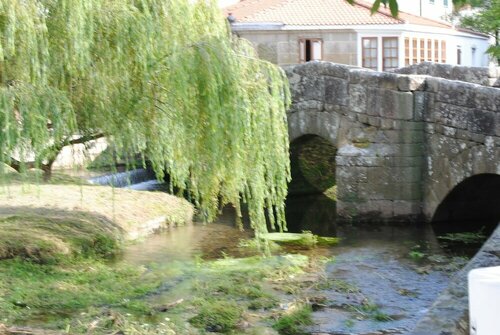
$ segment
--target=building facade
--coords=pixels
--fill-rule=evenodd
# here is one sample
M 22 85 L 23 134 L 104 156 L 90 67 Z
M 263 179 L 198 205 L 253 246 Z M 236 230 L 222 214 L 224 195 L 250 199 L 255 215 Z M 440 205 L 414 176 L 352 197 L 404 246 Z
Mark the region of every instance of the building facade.
M 487 36 L 473 32 L 458 29 L 447 23 L 401 12 L 397 18 L 392 17 L 387 9 L 382 8 L 371 16 L 369 4 L 357 3 L 353 6 L 342 0 L 244 0 L 227 8 L 226 12 L 230 17 L 233 32 L 253 43 L 260 57 L 280 65 L 301 63 L 313 60 L 321 60 L 369 68 L 380 71 L 389 70 L 426 61 L 456 65 L 477 66 L 488 66 L 489 59 L 485 52 L 489 45 Z

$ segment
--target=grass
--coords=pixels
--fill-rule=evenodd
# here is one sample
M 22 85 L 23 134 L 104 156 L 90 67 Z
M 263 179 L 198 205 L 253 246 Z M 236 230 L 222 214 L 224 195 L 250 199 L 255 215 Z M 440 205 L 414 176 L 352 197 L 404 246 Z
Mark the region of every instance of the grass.
M 299 335 L 306 334 L 304 331 L 304 327 L 313 324 L 312 317 L 312 307 L 305 305 L 307 306 L 302 306 L 294 310 L 290 313 L 286 314 L 281 317 L 274 323 L 273 328 L 281 334 L 286 335 Z
M 43 171 L 38 169 L 31 169 L 23 173 L 19 173 L 14 170 L 10 168 L 5 170 L 6 173 L 4 175 L 0 175 L 0 186 L 7 187 L 10 185 L 21 185 L 32 184 L 39 185 L 43 184 L 62 185 L 90 185 L 86 180 L 79 177 L 73 176 L 66 174 L 57 172 L 53 172 L 51 178 L 48 180 L 44 180 L 43 175 Z
M 190 219 L 193 209 L 189 203 L 163 193 L 142 192 L 89 185 L 75 185 L 72 178 L 63 176 L 48 183 L 37 183 L 36 176 L 17 176 L 0 188 L 0 327 L 27 326 L 74 334 L 105 334 L 118 333 L 144 335 L 155 334 L 198 334 L 210 331 L 238 334 L 249 315 L 259 315 L 256 327 L 267 324 L 269 317 L 278 310 L 280 299 L 295 299 L 284 294 L 280 287 L 293 284 L 294 279 L 311 266 L 308 257 L 300 255 L 275 256 L 266 258 L 254 257 L 239 259 L 228 258 L 212 261 L 198 259 L 183 262 L 167 261 L 163 264 L 144 266 L 132 266 L 118 260 L 109 260 L 110 256 L 119 253 L 122 240 L 144 222 L 159 216 L 165 216 L 168 222 L 181 224 Z
M 198 314 L 189 320 L 189 322 L 198 328 L 213 332 L 217 332 L 226 333 L 236 328 L 244 310 L 235 301 L 219 300 L 213 300 L 211 301 L 204 301 L 200 306 Z
M 7 323 L 23 323 L 28 320 L 41 320 L 45 323 L 49 323 L 55 319 L 59 320 L 56 324 L 63 321 L 71 314 L 90 306 L 116 305 L 120 307 L 126 307 L 130 310 L 134 309 L 126 305 L 129 299 L 142 295 L 156 287 L 158 283 L 143 280 L 145 269 L 135 268 L 124 266 L 110 267 L 104 263 L 94 260 L 80 260 L 75 263 L 67 263 L 63 265 L 43 265 L 16 259 L 0 261 L 0 290 L 3 294 L 0 300 L 0 309 L 3 321 Z M 139 312 L 145 312 L 143 307 Z
M 121 230 L 125 239 L 140 235 L 145 223 L 161 217 L 166 224 L 177 224 L 181 225 L 191 221 L 194 211 L 193 206 L 185 200 L 161 192 L 142 192 L 105 186 L 80 185 L 74 185 L 75 178 L 57 174 L 49 183 L 36 184 L 32 173 L 25 176 L 17 174 L 8 177 L 9 184 L 4 184 L 0 189 L 0 218 L 6 218 L 14 216 L 24 217 L 24 221 L 17 221 L 21 224 L 25 223 L 26 227 L 35 225 L 40 222 L 36 218 L 42 218 L 53 219 L 59 222 L 73 222 L 76 215 L 78 221 L 84 220 L 88 223 L 93 220 L 97 224 L 109 225 L 111 221 L 115 227 L 107 227 L 115 232 Z M 49 227 L 51 222 L 47 222 L 44 226 Z M 33 218 L 34 222 L 29 221 Z
M 0 259 L 16 258 L 17 257 L 41 263 L 55 263 L 64 258 L 92 257 L 97 258 L 106 258 L 114 255 L 120 251 L 120 242 L 121 230 L 110 222 L 82 213 L 75 212 L 69 217 L 46 217 L 31 215 L 13 215 L 0 218 Z
M 147 267 L 131 266 L 121 262 L 111 263 L 93 258 L 68 260 L 57 264 L 41 264 L 18 259 L 0 260 L 0 324 L 38 327 L 63 331 L 69 330 L 70 334 L 109 334 L 118 332 L 128 334 L 198 334 L 210 331 L 237 334 L 249 311 L 254 315 L 269 315 L 279 308 L 274 285 L 303 273 L 309 262 L 307 257 L 298 255 L 236 259 L 231 258 L 212 261 L 173 262 Z M 174 301 L 182 302 L 169 304 Z

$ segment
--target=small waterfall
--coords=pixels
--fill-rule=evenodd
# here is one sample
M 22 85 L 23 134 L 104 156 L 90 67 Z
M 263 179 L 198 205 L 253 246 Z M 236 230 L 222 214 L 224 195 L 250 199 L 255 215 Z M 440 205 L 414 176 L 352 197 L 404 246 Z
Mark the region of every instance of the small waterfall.
M 145 185 L 139 187 L 139 185 L 147 183 L 151 184 L 156 181 L 154 173 L 150 170 L 144 169 L 138 169 L 119 173 L 109 174 L 89 179 L 90 183 L 98 185 L 105 185 L 117 187 L 124 187 L 134 189 L 139 189 L 146 190 Z
M 125 188 L 134 190 L 145 191 L 149 191 L 162 190 L 165 188 L 164 184 L 159 182 L 159 181 L 155 179 L 153 180 L 149 180 L 135 184 L 133 184 L 125 186 Z

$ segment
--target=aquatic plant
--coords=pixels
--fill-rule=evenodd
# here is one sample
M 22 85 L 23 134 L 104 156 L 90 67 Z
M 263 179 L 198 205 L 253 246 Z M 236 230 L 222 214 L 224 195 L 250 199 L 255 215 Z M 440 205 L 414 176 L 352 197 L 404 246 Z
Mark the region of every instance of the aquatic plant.
M 247 203 L 251 222 L 258 235 L 266 231 L 266 212 L 279 229 L 284 229 L 284 203 L 289 179 L 288 138 L 285 111 L 291 101 L 286 76 L 279 67 L 258 59 L 250 44 L 232 35 L 215 2 L 178 0 L 2 0 L 0 7 L 0 161 L 20 170 L 40 166 L 48 176 L 57 154 L 65 145 L 83 143 L 105 136 L 112 142 L 120 157 L 134 157 L 140 152 L 143 165 L 146 156 L 160 180 L 168 172 L 172 186 L 187 191 L 207 221 L 213 220 L 223 204 L 232 203 L 239 208 L 240 201 Z

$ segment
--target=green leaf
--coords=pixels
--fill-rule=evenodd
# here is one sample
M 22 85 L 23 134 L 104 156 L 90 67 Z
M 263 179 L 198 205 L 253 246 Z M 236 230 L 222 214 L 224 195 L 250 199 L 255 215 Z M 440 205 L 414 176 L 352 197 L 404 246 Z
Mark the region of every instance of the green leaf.
M 399 10 L 398 8 L 398 4 L 397 0 L 389 0 L 389 5 L 391 13 L 391 14 L 393 17 L 397 17 L 398 15 Z
M 379 9 L 380 8 L 381 0 L 376 0 L 373 4 L 371 10 L 371 14 L 372 14 L 376 13 Z

